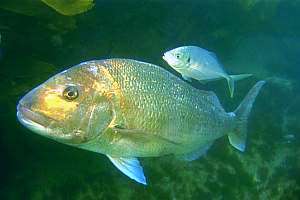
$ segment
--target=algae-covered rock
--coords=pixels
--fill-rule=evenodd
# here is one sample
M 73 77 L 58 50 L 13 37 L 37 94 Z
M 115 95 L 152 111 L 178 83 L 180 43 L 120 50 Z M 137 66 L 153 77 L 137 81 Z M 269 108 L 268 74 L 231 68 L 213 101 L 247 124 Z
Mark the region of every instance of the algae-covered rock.
M 94 6 L 93 0 L 40 0 L 61 14 L 70 16 L 82 13 L 90 9 Z

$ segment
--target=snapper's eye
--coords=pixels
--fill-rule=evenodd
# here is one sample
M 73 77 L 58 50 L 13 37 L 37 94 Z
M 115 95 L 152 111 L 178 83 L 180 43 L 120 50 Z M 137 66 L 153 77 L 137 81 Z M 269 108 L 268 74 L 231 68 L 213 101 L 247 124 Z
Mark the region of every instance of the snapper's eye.
M 178 58 L 180 58 L 180 54 L 176 54 L 176 58 L 180 59 Z
M 77 98 L 79 94 L 78 91 L 78 89 L 74 86 L 68 86 L 68 88 L 67 86 L 63 92 L 63 97 L 67 100 L 71 101 Z

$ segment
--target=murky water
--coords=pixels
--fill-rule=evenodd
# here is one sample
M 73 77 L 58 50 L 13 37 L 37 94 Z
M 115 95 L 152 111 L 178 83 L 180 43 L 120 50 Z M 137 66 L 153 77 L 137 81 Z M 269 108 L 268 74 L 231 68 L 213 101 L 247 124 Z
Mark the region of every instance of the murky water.
M 299 69 L 300 63 L 300 2 L 294 1 L 274 0 L 270 1 L 256 0 L 246 0 L 180 1 L 117 1 L 113 0 L 85 1 L 87 4 L 75 4 L 79 0 L 62 1 L 58 4 L 51 0 L 0 0 L 0 78 L 1 82 L 0 109 L 1 126 L 0 130 L 1 173 L 0 180 L 0 199 L 231 199 L 300 199 L 300 151 L 299 147 L 300 141 L 300 95 Z M 145 173 L 148 178 L 148 186 L 140 185 L 129 179 L 118 171 L 105 156 L 67 146 L 37 135 L 22 127 L 16 118 L 16 103 L 25 93 L 51 76 L 71 66 L 87 60 L 110 58 L 131 58 L 159 65 L 177 75 L 161 58 L 163 52 L 181 45 L 197 45 L 215 52 L 228 72 L 235 74 L 240 73 L 253 73 L 254 77 L 238 82 L 233 100 L 229 97 L 226 80 L 222 80 L 203 85 L 193 80 L 192 85 L 200 89 L 214 90 L 227 111 L 233 110 L 256 81 L 264 79 L 267 83 L 256 100 L 249 122 L 247 148 L 243 154 L 231 147 L 226 137 L 217 140 L 204 158 L 191 162 L 179 161 L 171 156 L 156 158 L 141 158 Z M 72 2 L 74 6 L 68 6 L 63 2 Z

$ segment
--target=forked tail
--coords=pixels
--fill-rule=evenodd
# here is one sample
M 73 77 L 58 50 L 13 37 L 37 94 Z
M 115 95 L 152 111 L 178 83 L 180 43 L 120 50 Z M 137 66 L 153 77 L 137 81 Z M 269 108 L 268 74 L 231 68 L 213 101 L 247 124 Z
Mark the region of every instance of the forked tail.
M 232 132 L 229 133 L 228 136 L 230 144 L 236 148 L 241 151 L 244 151 L 246 146 L 247 130 L 247 121 L 254 102 L 261 88 L 265 83 L 265 81 L 258 81 L 252 88 L 234 112 L 234 113 L 236 120 L 235 124 L 236 123 L 235 127 Z
M 230 93 L 230 97 L 232 98 L 234 93 L 234 85 L 235 81 L 236 81 L 247 78 L 253 75 L 251 74 L 241 74 L 237 75 L 230 75 L 226 77 L 226 78 L 228 85 Z

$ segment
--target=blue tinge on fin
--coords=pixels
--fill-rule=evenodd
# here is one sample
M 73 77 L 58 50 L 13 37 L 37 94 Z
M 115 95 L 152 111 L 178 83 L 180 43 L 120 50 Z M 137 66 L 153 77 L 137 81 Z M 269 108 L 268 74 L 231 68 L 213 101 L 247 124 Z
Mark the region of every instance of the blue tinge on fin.
M 239 134 L 237 133 L 229 133 L 228 136 L 229 141 L 231 145 L 237 149 L 242 152 L 244 152 L 246 147 L 246 138 L 247 136 L 245 131 L 243 131 L 243 132 Z
M 108 155 L 106 155 L 115 166 L 122 172 L 130 178 L 142 184 L 147 185 L 145 176 L 144 175 L 143 169 L 139 162 L 137 158 L 130 158 L 116 157 L 112 157 Z
M 182 160 L 188 161 L 192 161 L 197 159 L 201 157 L 202 156 L 206 155 L 207 150 L 210 148 L 213 143 L 214 142 L 210 142 L 210 143 L 200 146 L 199 148 L 191 152 L 185 154 L 179 155 L 176 157 Z

